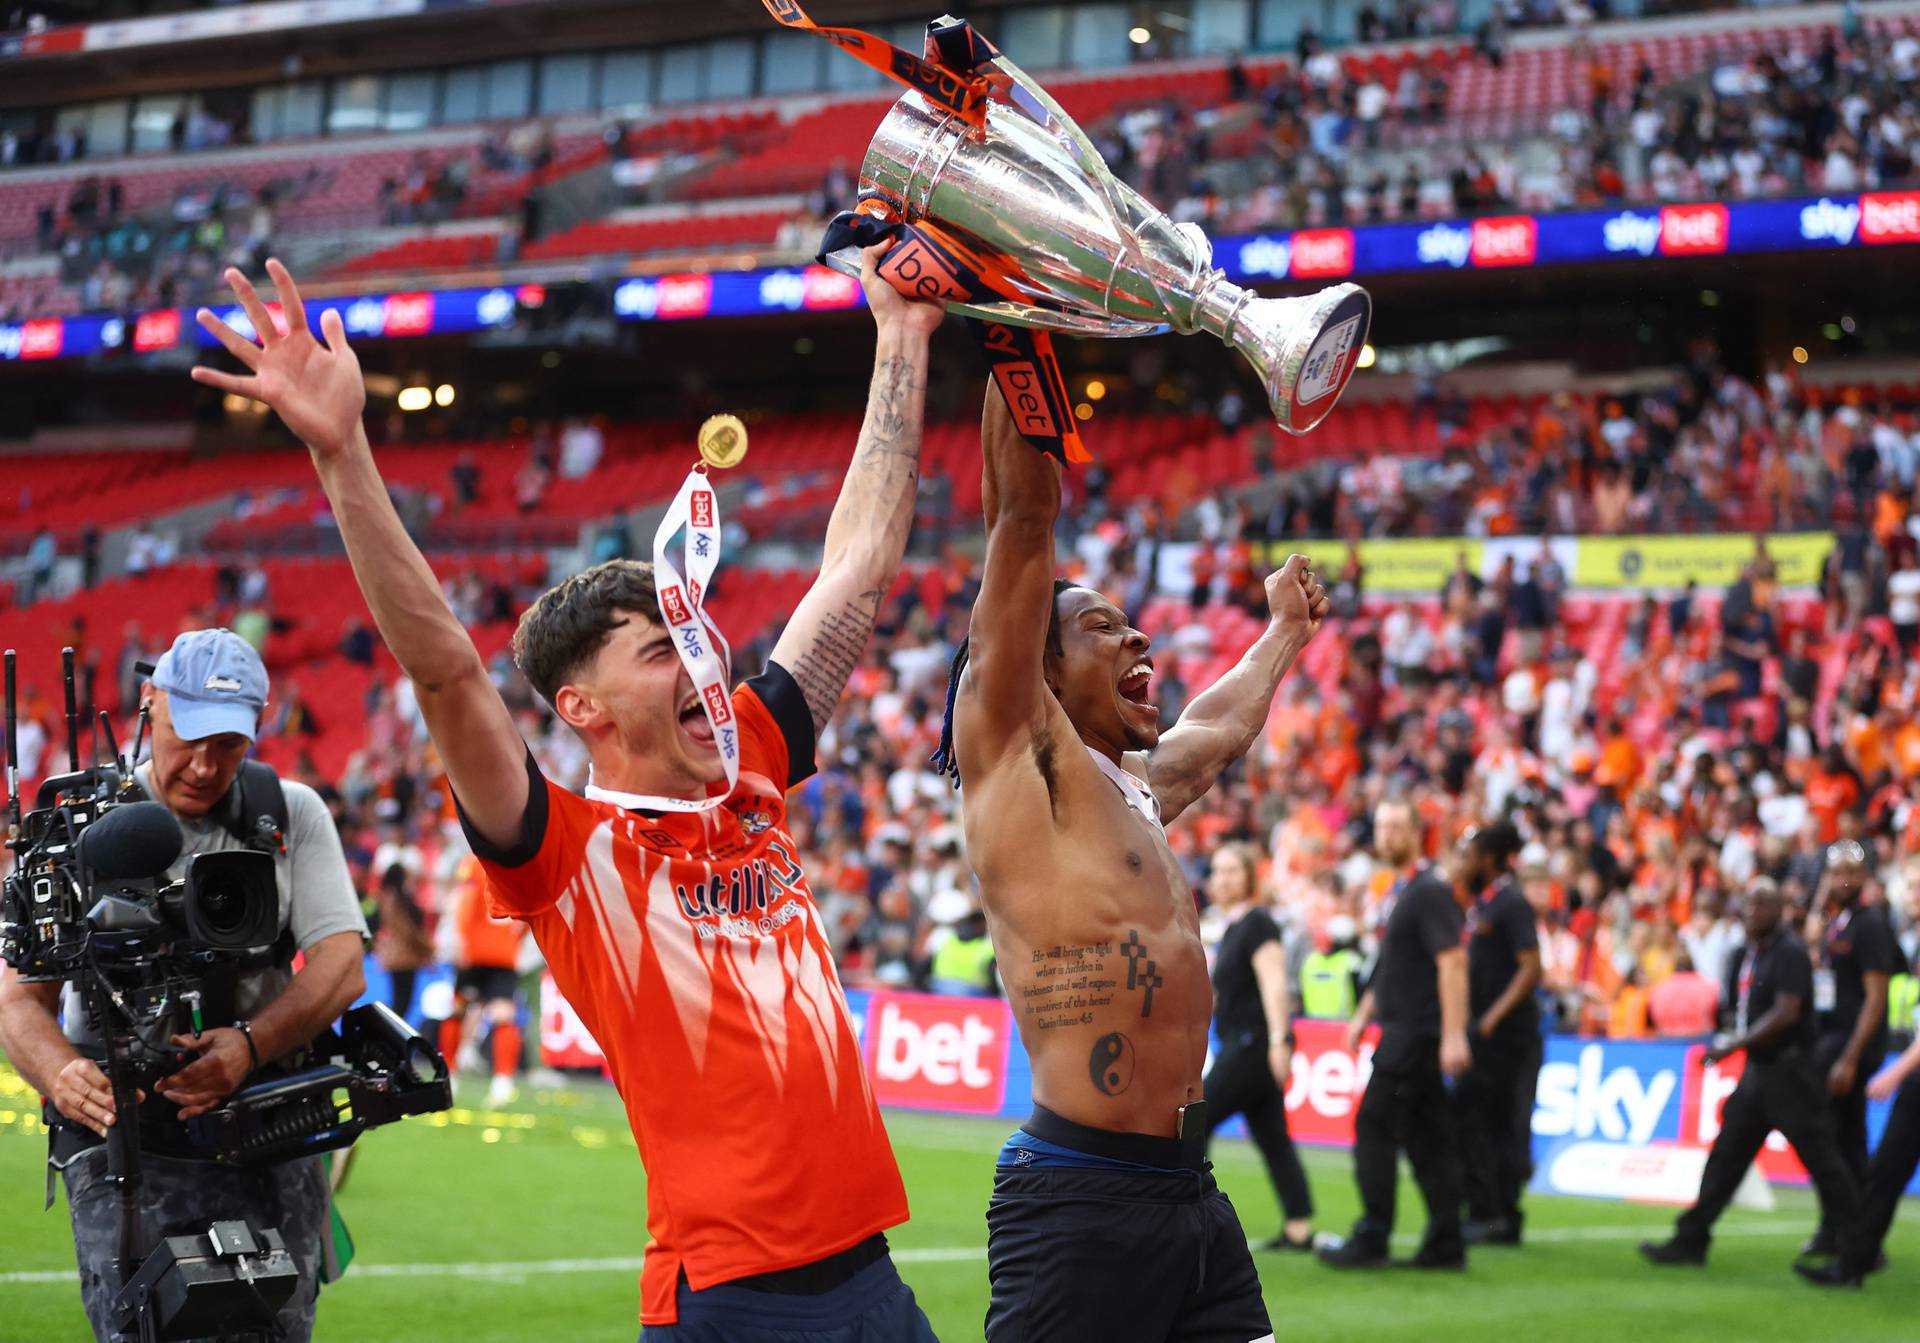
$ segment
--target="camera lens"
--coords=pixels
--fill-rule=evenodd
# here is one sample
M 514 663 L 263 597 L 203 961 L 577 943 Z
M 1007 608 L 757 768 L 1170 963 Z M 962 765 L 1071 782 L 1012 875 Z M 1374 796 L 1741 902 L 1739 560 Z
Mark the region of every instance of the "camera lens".
M 199 912 L 206 928 L 211 932 L 224 936 L 230 936 L 239 930 L 246 911 L 246 903 L 242 895 L 223 882 L 215 881 L 202 888 L 199 903 Z

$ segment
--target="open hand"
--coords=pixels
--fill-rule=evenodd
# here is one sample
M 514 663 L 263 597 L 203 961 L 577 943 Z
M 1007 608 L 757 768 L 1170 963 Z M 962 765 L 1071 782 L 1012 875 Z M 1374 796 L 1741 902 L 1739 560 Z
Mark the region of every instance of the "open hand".
M 1265 586 L 1273 624 L 1299 632 L 1304 642 L 1316 633 L 1330 610 L 1330 601 L 1320 580 L 1311 572 L 1309 557 L 1296 553 L 1290 555 L 1281 568 L 1268 576 Z
M 1869 1098 L 1878 1101 L 1884 1101 L 1893 1098 L 1900 1089 L 1903 1081 L 1896 1069 L 1889 1068 L 1882 1071 L 1870 1080 L 1866 1090 Z
M 190 375 L 199 383 L 268 404 L 321 462 L 342 453 L 360 431 L 366 393 L 357 358 L 347 343 L 338 309 L 327 309 L 320 320 L 325 345 L 313 337 L 298 288 L 282 263 L 270 258 L 266 265 L 282 304 L 277 323 L 251 283 L 235 268 L 224 273 L 252 324 L 258 341 L 245 338 L 207 309 L 199 309 L 196 320 L 253 374 L 244 377 L 201 366 L 194 367 Z
M 183 1034 L 172 1037 L 171 1044 L 200 1055 L 195 1061 L 158 1083 L 155 1090 L 181 1107 L 180 1118 L 187 1119 L 212 1110 L 236 1090 L 251 1069 L 252 1051 L 243 1032 L 236 1028 L 222 1027 L 208 1030 L 199 1035 Z

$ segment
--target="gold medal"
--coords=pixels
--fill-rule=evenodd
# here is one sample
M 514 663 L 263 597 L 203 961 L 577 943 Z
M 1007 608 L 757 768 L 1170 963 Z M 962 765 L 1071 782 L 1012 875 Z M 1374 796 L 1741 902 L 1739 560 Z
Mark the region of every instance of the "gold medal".
M 708 418 L 699 429 L 697 439 L 698 450 L 703 460 L 712 467 L 719 469 L 731 468 L 744 459 L 748 445 L 748 434 L 743 422 L 733 414 L 719 414 Z

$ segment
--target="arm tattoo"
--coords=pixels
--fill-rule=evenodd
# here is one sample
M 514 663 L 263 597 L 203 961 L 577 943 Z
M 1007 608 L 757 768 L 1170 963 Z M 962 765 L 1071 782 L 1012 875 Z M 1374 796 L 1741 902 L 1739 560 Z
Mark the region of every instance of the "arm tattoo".
M 884 593 L 883 589 L 870 589 L 820 621 L 812 642 L 790 670 L 807 703 L 817 733 L 822 730 L 831 717 L 854 669 L 864 652 Z
M 1118 1032 L 1111 1032 L 1102 1036 L 1093 1046 L 1089 1060 L 1090 1077 L 1095 1088 L 1105 1095 L 1117 1096 L 1126 1091 L 1133 1077 L 1135 1062 L 1134 1048 L 1128 1037 Z
M 904 457 L 917 465 L 920 436 L 916 420 L 906 413 L 904 405 L 909 391 L 916 390 L 913 383 L 914 361 L 895 356 L 881 359 L 877 365 L 872 383 L 869 423 L 872 432 L 860 455 L 862 460 L 871 464 L 886 456 Z
M 1061 945 L 1031 952 L 1029 982 L 1021 988 L 1022 1016 L 1040 1031 L 1093 1023 L 1095 1010 L 1112 1004 L 1118 985 L 1116 976 L 1108 973 L 1108 960 L 1114 949 L 1110 943 L 1102 942 L 1084 945 Z

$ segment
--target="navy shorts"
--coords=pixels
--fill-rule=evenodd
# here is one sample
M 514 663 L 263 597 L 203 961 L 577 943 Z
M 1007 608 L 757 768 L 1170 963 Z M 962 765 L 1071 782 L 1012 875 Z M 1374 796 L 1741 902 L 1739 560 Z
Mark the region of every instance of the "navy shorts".
M 1273 1333 L 1256 1269 L 1235 1211 L 1205 1165 L 1174 1166 L 1185 1158 L 1177 1140 L 1088 1129 L 1039 1108 L 1002 1154 L 987 1217 L 991 1298 L 984 1331 L 989 1343 L 1272 1343 Z
M 841 1285 L 817 1294 L 787 1294 L 722 1283 L 696 1292 L 682 1276 L 677 1293 L 678 1322 L 671 1325 L 647 1325 L 640 1334 L 641 1343 L 938 1343 L 937 1337 L 889 1258 L 884 1257 L 862 1269 Z

